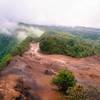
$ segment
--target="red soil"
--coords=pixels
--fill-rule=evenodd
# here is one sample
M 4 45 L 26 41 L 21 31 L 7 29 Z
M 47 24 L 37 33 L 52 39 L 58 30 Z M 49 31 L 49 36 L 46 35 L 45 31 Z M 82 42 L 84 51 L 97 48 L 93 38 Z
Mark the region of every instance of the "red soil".
M 18 56 L 14 58 L 8 66 L 1 72 L 0 81 L 0 94 L 5 96 L 4 97 L 4 98 L 0 100 L 16 100 L 15 97 L 19 97 L 21 94 L 24 99 L 25 100 L 33 100 L 31 96 L 35 96 L 34 100 L 62 100 L 63 96 L 53 88 L 56 88 L 51 84 L 51 80 L 53 76 L 54 75 L 47 75 L 44 73 L 46 69 L 52 69 L 55 73 L 64 68 L 65 69 L 71 70 L 74 74 L 79 83 L 85 85 L 90 85 L 98 87 L 100 87 L 100 57 L 95 56 L 91 57 L 83 58 L 74 58 L 66 56 L 60 55 L 51 55 L 43 54 L 39 52 L 39 47 L 38 43 L 34 43 L 30 45 L 30 47 L 29 51 L 25 52 L 22 57 Z M 29 94 L 27 97 L 24 93 Z M 25 92 L 28 91 L 28 93 Z

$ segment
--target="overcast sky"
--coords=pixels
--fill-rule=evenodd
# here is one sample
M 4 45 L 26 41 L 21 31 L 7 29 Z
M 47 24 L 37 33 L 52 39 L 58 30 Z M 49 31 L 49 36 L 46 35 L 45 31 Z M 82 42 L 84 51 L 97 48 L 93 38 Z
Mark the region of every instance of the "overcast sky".
M 0 0 L 0 20 L 3 20 L 8 19 L 12 21 L 22 21 L 30 23 L 41 24 L 48 24 L 52 25 L 53 24 L 58 25 L 75 26 L 82 26 L 99 27 L 100 29 L 100 0 Z

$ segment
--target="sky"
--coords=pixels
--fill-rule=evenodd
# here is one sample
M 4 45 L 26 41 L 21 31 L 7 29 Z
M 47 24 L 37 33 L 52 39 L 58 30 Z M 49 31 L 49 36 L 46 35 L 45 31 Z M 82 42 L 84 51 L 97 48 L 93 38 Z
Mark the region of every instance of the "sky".
M 27 22 L 25 23 L 39 24 L 56 25 L 74 26 L 83 26 L 92 27 L 96 27 L 100 28 L 100 0 L 0 0 L 0 21 L 10 20 L 10 21 Z

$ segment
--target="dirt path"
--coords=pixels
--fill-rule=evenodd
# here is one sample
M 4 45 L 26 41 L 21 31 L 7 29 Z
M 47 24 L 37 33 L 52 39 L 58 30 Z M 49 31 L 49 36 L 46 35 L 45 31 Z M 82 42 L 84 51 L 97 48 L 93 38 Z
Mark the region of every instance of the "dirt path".
M 78 59 L 80 58 L 74 58 L 61 55 L 49 55 L 43 54 L 39 52 L 39 47 L 38 43 L 34 43 L 30 45 L 30 47 L 29 51 L 25 52 L 22 57 L 19 56 L 15 57 L 7 67 L 6 69 L 1 72 L 0 83 L 0 100 L 52 100 L 62 100 L 62 98 L 61 94 L 58 93 L 60 92 L 55 91 L 53 86 L 51 84 L 51 80 L 53 76 L 52 74 L 48 75 L 45 72 L 46 70 L 53 71 L 53 75 L 54 74 L 59 71 L 59 70 L 64 68 L 67 69 L 71 70 L 75 75 L 79 83 L 88 85 L 92 85 L 98 87 L 100 87 L 100 57 L 90 57 L 84 58 Z M 2 97 L 4 94 L 4 98 Z
M 56 71 L 60 70 L 58 69 L 64 69 L 62 68 L 68 69 L 74 72 L 75 75 L 77 79 L 80 83 L 88 84 L 89 82 L 89 85 L 92 85 L 100 87 L 100 57 L 95 56 L 91 57 L 81 58 L 74 58 L 66 56 L 60 55 L 51 55 L 43 54 L 39 52 L 39 45 L 37 44 L 32 44 L 31 47 L 30 51 L 27 53 L 29 53 L 36 57 L 36 59 L 39 59 L 39 63 L 46 64 L 49 66 L 47 67 L 54 69 Z

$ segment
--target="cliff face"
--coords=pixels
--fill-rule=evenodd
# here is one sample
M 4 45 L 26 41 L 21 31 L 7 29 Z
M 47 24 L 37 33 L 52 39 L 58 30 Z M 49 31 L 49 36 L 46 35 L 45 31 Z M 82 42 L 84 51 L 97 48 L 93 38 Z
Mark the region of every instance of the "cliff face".
M 70 70 L 74 73 L 76 78 L 80 84 L 96 86 L 96 87 L 100 87 L 100 57 L 94 56 L 96 57 L 79 58 L 75 58 L 59 55 L 48 55 L 40 53 L 39 48 L 39 44 L 37 43 L 32 43 L 34 44 L 30 44 L 30 49 L 21 56 L 16 56 L 5 69 L 0 72 L 0 100 L 52 100 L 62 100 L 63 97 L 58 92 L 54 90 L 54 88 L 51 83 L 51 80 L 53 76 L 54 75 L 61 69 L 65 68 Z

